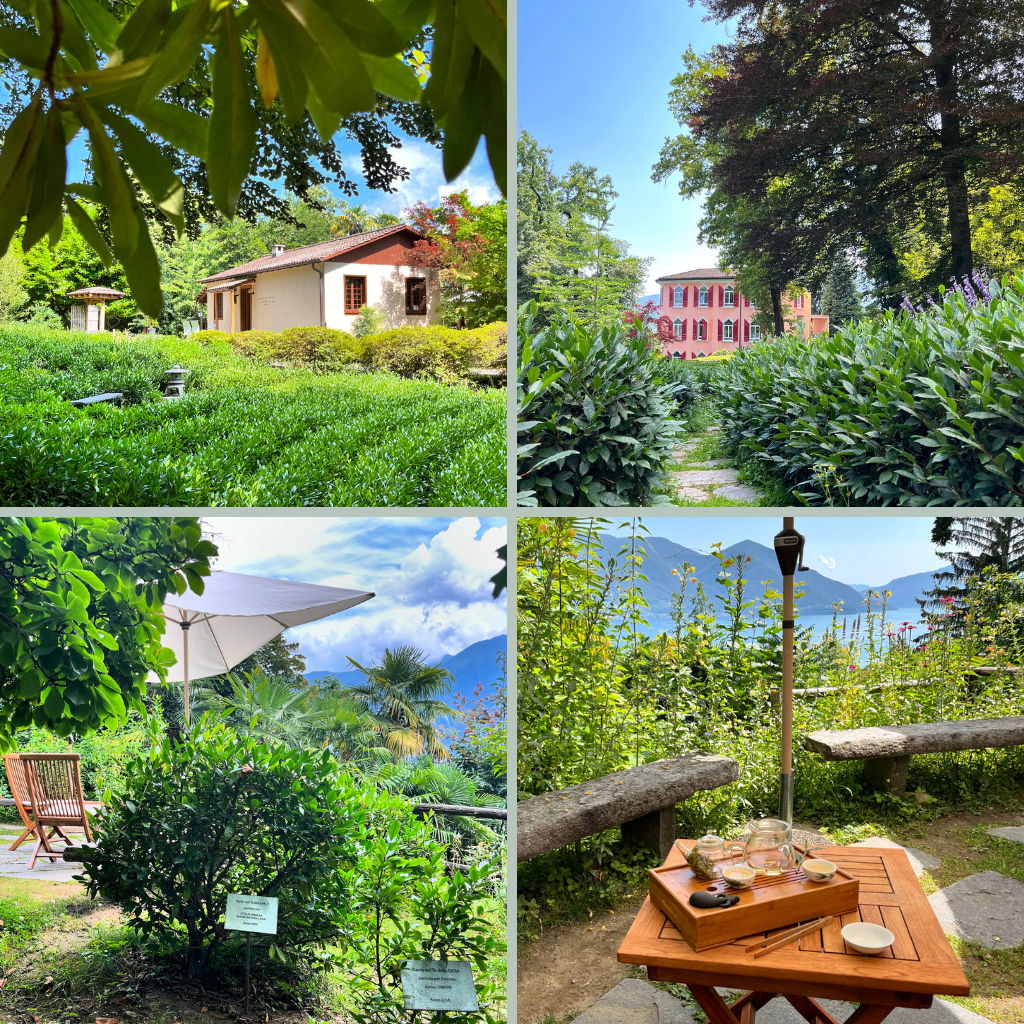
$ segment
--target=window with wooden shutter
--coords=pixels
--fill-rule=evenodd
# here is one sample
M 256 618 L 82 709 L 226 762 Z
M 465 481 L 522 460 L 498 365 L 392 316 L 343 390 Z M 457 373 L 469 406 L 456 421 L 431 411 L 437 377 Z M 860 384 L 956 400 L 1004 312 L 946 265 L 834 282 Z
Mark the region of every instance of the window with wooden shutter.
M 406 297 L 406 315 L 414 315 L 425 316 L 427 311 L 426 282 L 425 278 L 407 278 L 405 283 Z
M 721 341 L 723 340 L 723 321 L 719 320 L 718 323 L 718 340 Z
M 344 276 L 345 314 L 357 314 L 361 307 L 366 304 L 366 296 L 367 292 L 365 276 Z
M 712 308 L 714 307 L 714 286 L 708 289 L 708 298 L 707 305 Z
M 682 294 L 682 306 L 685 307 L 688 305 L 688 287 L 685 286 L 681 288 Z
M 223 319 L 224 315 L 223 308 L 223 292 L 215 292 L 215 316 L 217 320 Z
M 709 293 L 707 288 L 708 287 L 701 285 L 697 294 L 698 300 L 698 305 L 704 307 L 708 306 L 709 302 Z
M 744 341 L 749 342 L 750 338 L 750 324 L 748 320 L 744 325 Z

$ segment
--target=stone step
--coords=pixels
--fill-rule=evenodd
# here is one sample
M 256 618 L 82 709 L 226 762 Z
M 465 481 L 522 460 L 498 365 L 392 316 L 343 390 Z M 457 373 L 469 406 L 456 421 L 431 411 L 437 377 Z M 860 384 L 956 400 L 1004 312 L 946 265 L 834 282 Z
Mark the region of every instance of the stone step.
M 624 979 L 588 1009 L 574 1019 L 574 1024 L 693 1024 L 693 1015 L 691 1007 L 642 979 Z
M 931 895 L 929 901 L 945 933 L 972 941 L 991 949 L 1003 949 L 1012 948 L 1024 943 L 1024 883 L 995 871 L 985 871 L 968 876 Z
M 1006 826 L 988 830 L 988 834 L 993 836 L 1024 843 L 1024 826 Z

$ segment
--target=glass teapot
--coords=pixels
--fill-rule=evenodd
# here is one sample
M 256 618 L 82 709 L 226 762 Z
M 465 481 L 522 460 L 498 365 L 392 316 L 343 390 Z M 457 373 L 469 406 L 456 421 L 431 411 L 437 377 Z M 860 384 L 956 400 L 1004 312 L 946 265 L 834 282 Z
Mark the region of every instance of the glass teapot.
M 792 826 L 787 822 L 776 819 L 761 819 L 748 823 L 748 834 L 741 843 L 730 844 L 726 856 L 740 856 L 750 867 L 763 871 L 769 875 L 778 875 L 797 866 L 797 860 L 792 845 Z

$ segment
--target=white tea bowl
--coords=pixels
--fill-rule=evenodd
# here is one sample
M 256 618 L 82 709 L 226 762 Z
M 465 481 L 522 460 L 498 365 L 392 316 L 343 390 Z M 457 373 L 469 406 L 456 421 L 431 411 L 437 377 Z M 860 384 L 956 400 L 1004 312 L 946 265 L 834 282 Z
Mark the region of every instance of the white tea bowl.
M 730 886 L 741 889 L 749 887 L 756 877 L 756 870 L 745 864 L 734 864 L 726 867 L 722 869 L 722 876 Z
M 805 875 L 810 882 L 823 882 L 831 880 L 837 871 L 837 865 L 830 861 L 820 858 L 804 859 L 801 866 Z
M 884 927 L 864 921 L 845 925 L 841 930 L 841 934 L 846 943 L 857 952 L 868 955 L 877 955 L 891 946 L 894 940 L 894 934 Z

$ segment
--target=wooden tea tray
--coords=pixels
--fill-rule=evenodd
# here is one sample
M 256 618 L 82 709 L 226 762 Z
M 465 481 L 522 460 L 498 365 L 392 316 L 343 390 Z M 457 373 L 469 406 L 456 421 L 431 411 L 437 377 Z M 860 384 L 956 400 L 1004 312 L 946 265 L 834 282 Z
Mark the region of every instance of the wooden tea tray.
M 759 875 L 747 889 L 733 889 L 721 877 L 711 881 L 697 878 L 685 863 L 649 869 L 649 888 L 651 900 L 672 922 L 694 950 L 698 951 L 726 944 L 735 939 L 828 915 L 839 915 L 856 910 L 859 900 L 860 881 L 841 866 L 831 881 L 819 883 L 809 881 L 799 868 L 774 876 Z M 689 904 L 689 897 L 698 890 L 739 896 L 739 903 L 727 908 L 698 909 Z M 691 848 L 692 841 L 678 840 L 676 844 Z M 794 844 L 794 850 L 803 853 L 803 848 Z

